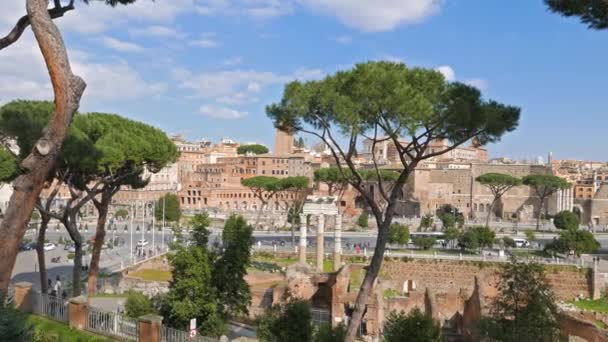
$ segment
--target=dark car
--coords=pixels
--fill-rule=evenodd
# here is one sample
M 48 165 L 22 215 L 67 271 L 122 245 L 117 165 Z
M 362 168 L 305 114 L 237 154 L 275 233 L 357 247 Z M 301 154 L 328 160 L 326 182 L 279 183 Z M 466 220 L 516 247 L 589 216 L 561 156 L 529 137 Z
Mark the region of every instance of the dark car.
M 20 247 L 20 250 L 23 251 L 27 251 L 32 250 L 36 248 L 36 244 L 33 242 L 29 243 L 22 243 Z

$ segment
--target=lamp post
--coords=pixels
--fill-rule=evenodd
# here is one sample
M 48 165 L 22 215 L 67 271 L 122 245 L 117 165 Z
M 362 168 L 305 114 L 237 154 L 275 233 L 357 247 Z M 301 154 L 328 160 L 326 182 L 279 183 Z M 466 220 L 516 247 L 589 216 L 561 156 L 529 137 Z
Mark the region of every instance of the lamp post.
M 133 249 L 133 230 L 134 218 L 136 214 L 136 207 L 133 203 L 131 206 L 131 213 L 130 232 L 130 256 L 132 264 L 133 262 L 133 256 L 134 258 Z
M 166 201 L 165 203 L 166 198 L 167 197 L 163 196 L 163 203 L 162 220 L 161 237 L 162 241 L 161 245 L 164 252 L 165 244 L 164 234 L 165 224 L 165 219 Z
M 155 206 L 156 202 L 154 200 L 152 203 L 152 244 L 152 250 L 154 255 L 156 254 L 155 243 Z

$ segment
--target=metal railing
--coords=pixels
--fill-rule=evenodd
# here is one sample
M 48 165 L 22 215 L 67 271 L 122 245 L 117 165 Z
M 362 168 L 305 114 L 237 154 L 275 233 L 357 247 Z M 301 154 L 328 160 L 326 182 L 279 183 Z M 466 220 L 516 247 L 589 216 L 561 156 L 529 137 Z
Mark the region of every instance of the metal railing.
M 161 342 L 192 342 L 190 341 L 199 342 L 216 342 L 219 340 L 212 338 L 198 335 L 191 337 L 189 332 L 171 328 L 167 326 L 163 325 L 161 328 Z
M 126 340 L 130 340 L 137 341 L 138 337 L 138 324 L 137 320 L 130 319 L 118 313 L 100 310 L 89 306 L 86 329 L 92 331 L 108 335 L 116 336 Z
M 319 309 L 311 309 L 311 317 L 313 325 L 319 326 L 326 325 L 331 323 L 330 313 L 329 310 Z
M 47 294 L 37 292 L 33 292 L 32 298 L 33 302 L 32 305 L 34 313 L 59 321 L 64 322 L 68 322 L 68 303 L 65 299 Z

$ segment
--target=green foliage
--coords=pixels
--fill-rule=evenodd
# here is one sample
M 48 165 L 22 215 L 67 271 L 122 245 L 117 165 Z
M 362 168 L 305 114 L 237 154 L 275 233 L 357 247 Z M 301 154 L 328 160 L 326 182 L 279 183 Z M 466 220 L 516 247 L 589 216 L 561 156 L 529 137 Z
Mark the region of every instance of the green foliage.
M 450 241 L 457 240 L 462 234 L 462 230 L 459 229 L 454 227 L 451 227 L 444 230 L 444 234 L 446 241 Z
M 424 250 L 427 250 L 433 247 L 436 243 L 436 238 L 434 237 L 416 237 L 412 239 L 412 243 L 417 247 Z
M 334 328 L 333 328 L 328 324 L 323 325 L 317 330 L 315 332 L 313 340 L 315 342 L 344 342 L 346 337 L 346 328 L 344 324 L 340 324 Z
M 249 145 L 242 145 L 237 148 L 237 154 L 241 155 L 246 154 L 265 154 L 269 152 L 269 150 L 266 146 L 258 144 L 251 144 Z
M 207 213 L 197 214 L 190 219 L 190 224 L 192 230 L 191 235 L 195 245 L 201 248 L 207 248 L 209 240 L 210 232 L 207 228 L 211 225 L 211 221 Z
M 210 257 L 206 249 L 195 246 L 187 248 L 180 248 L 173 254 L 168 256 L 172 267 L 172 280 L 169 287 L 169 292 L 159 301 L 160 312 L 169 325 L 179 329 L 186 329 L 189 325 L 190 319 L 197 318 L 197 323 L 202 329 L 203 334 L 211 336 L 220 336 L 224 331 L 224 322 L 221 317 L 216 294 L 212 284 L 212 271 L 210 265 Z
M 590 311 L 604 313 L 604 314 L 608 313 L 608 297 L 603 297 L 596 300 L 586 299 L 579 300 L 572 302 L 577 308 Z
M 225 224 L 222 235 L 222 239 L 224 251 L 220 258 L 216 261 L 213 273 L 213 282 L 218 300 L 222 303 L 222 307 L 224 316 L 231 316 L 246 315 L 248 311 L 248 306 L 251 301 L 251 295 L 249 286 L 244 279 L 247 273 L 247 267 L 251 264 L 250 255 L 250 250 L 253 243 L 253 227 L 247 224 L 246 220 L 240 216 L 233 215 L 228 218 Z
M 454 228 L 456 224 L 456 218 L 454 214 L 446 213 L 440 213 L 438 216 L 442 223 L 443 228 L 445 229 L 450 228 Z
M 600 0 L 544 0 L 549 9 L 554 12 L 562 15 L 566 17 L 578 17 L 582 23 L 586 24 L 591 29 L 601 30 L 608 29 L 608 2 Z
M 444 228 L 454 227 L 457 225 L 461 228 L 464 224 L 464 215 L 455 207 L 451 205 L 447 204 L 442 206 L 436 211 L 437 216 L 442 222 Z
M 420 223 L 420 227 L 426 230 L 427 229 L 431 227 L 433 223 L 433 216 L 429 214 L 422 216 Z
M 389 233 L 388 242 L 392 244 L 404 245 L 408 243 L 410 236 L 409 226 L 402 224 L 392 223 L 389 229 Z
M 35 342 L 113 342 L 115 340 L 99 335 L 95 335 L 91 333 L 70 328 L 67 324 L 58 322 L 35 315 L 29 315 L 28 322 L 33 326 L 34 330 L 33 335 L 30 341 Z
M 305 82 L 295 81 L 287 85 L 280 103 L 268 106 L 266 111 L 277 127 L 284 130 L 299 131 L 307 124 L 319 128 L 327 124 L 336 126 L 346 132 L 362 133 L 373 127 L 376 123 L 384 121 L 397 129 L 393 134 L 399 136 L 416 134 L 430 122 L 437 123 L 437 135 L 452 141 L 468 140 L 476 135 L 481 145 L 497 141 L 502 134 L 516 128 L 519 117 L 519 109 L 502 105 L 493 101 L 482 101 L 480 92 L 473 87 L 458 83 L 447 83 L 442 75 L 434 70 L 418 68 L 407 68 L 403 63 L 381 62 L 368 62 L 356 65 L 353 69 L 328 76 L 322 80 Z
M 257 337 L 262 342 L 283 342 L 287 341 L 294 342 L 308 342 L 312 341 L 312 321 L 310 309 L 310 304 L 305 300 L 295 299 L 284 305 L 275 304 L 258 320 L 257 327 Z
M 531 263 L 519 263 L 514 260 L 503 268 L 499 285 L 499 295 L 492 305 L 490 312 L 491 316 L 480 321 L 478 328 L 483 340 L 488 339 L 494 341 L 514 342 L 525 341 L 559 341 L 559 326 L 556 319 L 557 309 L 552 291 L 546 279 L 544 270 L 542 265 Z
M 129 213 L 127 209 L 122 208 L 115 211 L 117 212 L 114 213 L 114 217 L 118 218 L 125 219 L 129 216 Z
M 127 298 L 124 307 L 126 316 L 131 318 L 136 319 L 147 314 L 156 313 L 156 311 L 150 299 L 142 293 L 130 289 L 127 293 Z
M 590 232 L 577 229 L 567 229 L 567 230 L 560 232 L 558 238 L 552 241 L 545 246 L 545 250 L 548 252 L 568 254 L 571 252 L 578 256 L 585 253 L 594 253 L 601 247 L 600 243 L 596 240 L 594 235 Z
M 12 305 L 12 303 L 6 304 L 2 301 L 0 301 L 0 339 L 3 341 L 11 341 L 22 342 L 30 341 L 31 338 L 32 328 L 27 322 L 27 316 L 23 313 L 15 309 Z
M 362 169 L 357 171 L 361 177 L 365 181 L 372 182 L 380 180 L 385 181 L 396 181 L 400 174 L 394 171 L 386 170 L 379 169 L 379 170 L 372 169 L 374 170 L 364 170 Z
M 459 240 L 459 245 L 464 249 L 471 250 L 482 249 L 488 247 L 492 247 L 495 240 L 495 234 L 492 230 L 487 227 L 483 226 L 475 226 L 477 227 L 472 227 L 463 233 Z
M 333 166 L 326 168 L 321 168 L 314 171 L 314 181 L 327 184 L 328 189 L 328 193 L 330 196 L 334 195 L 336 191 L 341 191 L 345 189 L 348 183 L 351 173 L 349 169 L 342 169 L 342 172 L 337 166 Z
M 509 248 L 515 248 L 516 246 L 516 245 L 515 241 L 511 238 L 507 236 L 506 236 L 502 238 L 502 240 L 504 247 Z
M 528 175 L 523 178 L 522 183 L 531 187 L 535 191 L 537 195 L 543 199 L 557 191 L 561 189 L 566 189 L 570 187 L 570 184 L 565 180 L 557 176 L 540 174 L 531 174 L 533 175 Z
M 534 231 L 535 230 L 529 229 L 525 229 L 524 232 L 528 241 L 532 241 L 536 240 L 536 235 Z
M 127 185 L 136 188 L 144 186 L 148 181 L 141 177 L 145 168 L 154 173 L 167 164 L 176 160 L 178 154 L 175 146 L 163 132 L 151 126 L 112 114 L 91 113 L 75 116 L 62 148 L 57 171 L 70 169 L 71 183 L 82 189 L 92 181 L 101 178 L 110 179 L 116 186 Z M 0 107 L 0 132 L 5 136 L 15 140 L 20 150 L 19 160 L 23 159 L 32 149 L 34 144 L 42 134 L 42 130 L 48 122 L 53 109 L 53 103 L 46 101 L 14 101 Z
M 163 206 L 164 208 L 164 219 L 169 222 L 178 222 L 180 219 L 182 214 L 181 211 L 179 197 L 175 194 L 167 193 L 158 200 L 155 205 L 155 215 L 157 220 L 163 220 Z
M 577 215 L 570 211 L 562 211 L 555 215 L 553 220 L 555 227 L 559 229 L 578 229 L 580 224 L 579 219 Z
M 391 312 L 387 318 L 384 327 L 384 342 L 400 342 L 404 341 L 413 342 L 437 342 L 441 341 L 441 331 L 439 325 L 430 316 L 423 314 L 417 306 L 406 315 L 403 311 L 399 313 Z
M 4 148 L 0 146 L 0 182 L 8 182 L 14 179 L 18 174 L 19 169 L 17 163 L 17 159 L 13 155 L 13 154 Z
M 357 222 L 357 226 L 358 226 L 363 229 L 367 229 L 369 224 L 368 220 L 368 216 L 367 213 L 363 213 L 358 217 Z
M 483 185 L 487 186 L 493 193 L 505 191 L 509 188 L 520 185 L 522 184 L 522 180 L 516 177 L 507 174 L 495 173 L 487 173 L 476 177 L 476 181 Z M 506 190 L 503 188 L 507 188 Z

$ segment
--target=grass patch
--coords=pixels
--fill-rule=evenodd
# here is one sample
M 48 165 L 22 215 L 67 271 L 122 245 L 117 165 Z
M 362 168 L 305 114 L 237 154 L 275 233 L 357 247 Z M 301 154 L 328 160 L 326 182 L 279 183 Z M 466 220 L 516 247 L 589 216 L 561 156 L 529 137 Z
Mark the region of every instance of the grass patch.
M 167 281 L 171 280 L 171 272 L 169 271 L 158 270 L 148 269 L 143 269 L 136 272 L 128 274 L 130 275 L 128 276 L 140 278 L 144 280 L 157 281 Z
M 362 284 L 365 276 L 365 270 L 361 268 L 357 269 L 355 269 L 351 271 L 351 273 L 349 281 L 349 288 L 350 288 L 349 292 L 354 291 L 358 291 Z
M 105 342 L 116 341 L 116 340 L 86 332 L 70 329 L 68 325 L 53 321 L 37 315 L 30 315 L 28 318 L 28 322 L 35 328 L 35 337 L 39 336 L 43 336 L 50 341 L 73 342 Z
M 95 293 L 94 295 L 90 295 L 91 298 L 125 298 L 127 297 L 126 294 L 122 294 L 106 293 Z
M 597 312 L 604 313 L 608 313 L 608 298 L 604 297 L 597 300 L 592 300 L 588 299 L 572 302 L 576 307 L 582 309 Z

